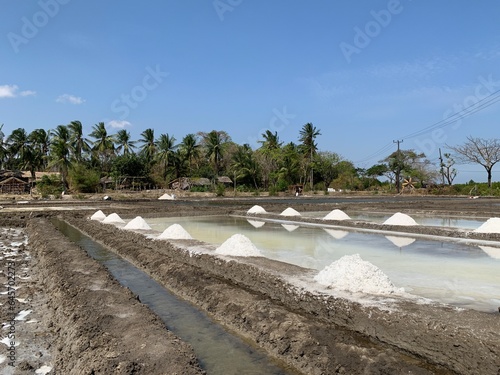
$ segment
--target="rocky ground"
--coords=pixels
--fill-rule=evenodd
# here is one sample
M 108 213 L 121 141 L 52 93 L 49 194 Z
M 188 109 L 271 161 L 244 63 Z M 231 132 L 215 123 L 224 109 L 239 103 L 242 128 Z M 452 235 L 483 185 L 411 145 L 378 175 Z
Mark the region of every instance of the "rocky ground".
M 284 276 L 301 276 L 307 270 L 277 262 L 253 259 L 244 261 L 224 260 L 208 255 L 192 256 L 177 245 L 164 241 L 152 241 L 139 234 L 86 220 L 97 208 L 119 213 L 121 217 L 241 213 L 255 204 L 261 204 L 269 211 L 278 212 L 291 205 L 299 211 L 327 211 L 335 208 L 365 211 L 462 215 L 488 218 L 498 215 L 500 200 L 432 199 L 423 197 L 401 198 L 314 198 L 297 200 L 287 198 L 208 199 L 162 202 L 155 201 L 57 202 L 64 210 L 56 210 L 50 202 L 34 202 L 21 211 L 6 205 L 0 219 L 0 226 L 8 228 L 23 227 L 20 235 L 29 237 L 29 245 L 21 247 L 16 266 L 29 279 L 19 280 L 18 295 L 27 300 L 22 309 L 32 311 L 25 321 L 15 326 L 21 343 L 16 349 L 16 367 L 9 367 L 6 359 L 1 364 L 3 373 L 24 374 L 45 371 L 64 374 L 136 374 L 189 374 L 202 373 L 190 347 L 176 337 L 126 289 L 112 280 L 106 271 L 53 228 L 46 217 L 59 215 L 151 275 L 163 285 L 208 313 L 217 321 L 303 374 L 500 374 L 500 315 L 418 304 L 410 301 L 393 301 L 390 308 L 370 307 L 344 299 L 305 292 L 290 284 Z M 0 319 L 8 321 L 8 298 L 1 294 Z M 3 258 L 2 270 L 7 273 L 9 258 Z M 5 243 L 17 242 L 5 236 Z M 2 285 L 9 282 L 3 273 Z

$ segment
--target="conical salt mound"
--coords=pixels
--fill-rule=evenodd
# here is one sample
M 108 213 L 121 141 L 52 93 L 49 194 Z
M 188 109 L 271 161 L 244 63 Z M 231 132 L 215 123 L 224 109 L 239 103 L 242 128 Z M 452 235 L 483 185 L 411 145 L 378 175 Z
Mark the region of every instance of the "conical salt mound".
M 280 215 L 285 216 L 301 216 L 301 214 L 297 211 L 294 209 L 290 207 L 289 207 L 283 211 Z
M 109 215 L 103 220 L 102 219 L 102 223 L 112 224 L 116 224 L 119 223 L 123 224 L 126 222 L 122 220 L 118 214 L 114 213 L 113 213 Z
M 333 210 L 322 219 L 327 220 L 349 220 L 351 219 L 346 213 L 341 210 L 337 209 L 335 209 Z
M 500 233 L 500 218 L 490 218 L 478 228 L 474 230 L 474 232 L 481 233 Z
M 158 239 L 193 239 L 192 237 L 181 225 L 177 224 L 173 224 L 164 230 L 157 238 Z
M 157 199 L 162 200 L 174 200 L 174 197 L 166 193 L 164 194 L 160 197 Z
M 220 255 L 237 256 L 247 257 L 254 256 L 261 256 L 260 252 L 250 240 L 245 236 L 241 234 L 234 234 L 219 247 L 215 251 L 215 253 Z
M 405 214 L 401 213 L 398 212 L 392 216 L 383 223 L 385 225 L 396 225 L 407 226 L 418 225 L 413 218 Z
M 141 216 L 138 216 L 125 225 L 124 229 L 131 230 L 151 230 L 151 228 L 147 223 Z
M 103 220 L 107 217 L 106 216 L 101 209 L 97 211 L 89 218 L 92 220 L 102 221 Z
M 262 207 L 258 205 L 255 205 L 247 211 L 247 214 L 263 214 L 267 213 L 265 209 Z

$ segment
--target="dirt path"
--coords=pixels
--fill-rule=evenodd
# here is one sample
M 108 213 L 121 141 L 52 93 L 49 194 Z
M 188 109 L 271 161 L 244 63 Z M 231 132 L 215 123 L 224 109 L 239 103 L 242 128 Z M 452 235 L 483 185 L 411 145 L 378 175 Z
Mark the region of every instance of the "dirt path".
M 34 328 L 19 330 L 20 344 L 17 348 L 12 367 L 7 361 L 3 365 L 3 374 L 32 374 L 44 364 L 54 369 L 51 373 L 69 374 L 202 374 L 191 348 L 167 330 L 162 322 L 133 296 L 131 292 L 112 279 L 104 268 L 87 256 L 85 252 L 66 239 L 46 220 L 33 219 L 25 230 L 30 240 L 29 248 L 34 260 L 31 266 L 32 276 L 36 282 L 31 294 L 30 307 L 40 323 L 33 323 Z

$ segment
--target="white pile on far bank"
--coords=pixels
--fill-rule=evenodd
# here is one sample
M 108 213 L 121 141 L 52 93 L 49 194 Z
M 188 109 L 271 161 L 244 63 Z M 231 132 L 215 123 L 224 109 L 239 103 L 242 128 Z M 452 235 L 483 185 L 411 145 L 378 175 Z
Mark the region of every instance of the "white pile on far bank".
M 409 226 L 418 225 L 415 220 L 408 215 L 401 213 L 398 212 L 393 215 L 389 218 L 382 224 L 387 225 L 394 225 Z
M 490 218 L 478 228 L 474 230 L 474 232 L 483 233 L 500 233 L 500 218 Z
M 97 211 L 89 218 L 92 220 L 102 221 L 103 220 L 107 217 L 106 216 L 101 209 Z
M 173 224 L 166 229 L 156 238 L 159 239 L 193 239 L 192 237 L 181 225 L 177 224 Z
M 234 234 L 215 250 L 215 253 L 220 255 L 237 256 L 245 257 L 258 256 L 262 256 L 260 251 L 255 246 L 247 237 L 241 234 Z
M 337 209 L 335 209 L 333 210 L 322 219 L 326 220 L 349 220 L 351 219 L 344 211 Z
M 254 205 L 254 206 L 250 208 L 247 212 L 247 214 L 264 214 L 268 212 L 262 207 L 258 205 Z
M 124 229 L 131 230 L 151 230 L 151 228 L 147 223 L 141 216 L 138 216 L 125 225 Z
M 119 214 L 113 213 L 109 215 L 104 219 L 103 218 L 102 223 L 113 224 L 118 224 L 116 223 L 125 224 L 125 221 L 118 215 Z
M 336 289 L 352 292 L 358 292 L 370 294 L 384 294 L 402 293 L 405 289 L 395 287 L 389 278 L 377 267 L 369 262 L 362 260 L 359 254 L 347 255 L 334 262 L 319 272 L 313 279 L 320 284 Z
M 297 211 L 294 209 L 290 207 L 289 207 L 283 211 L 280 215 L 283 216 L 301 216 L 301 214 Z
M 170 195 L 167 193 L 164 194 L 157 199 L 160 200 L 173 200 L 175 199 L 174 196 Z

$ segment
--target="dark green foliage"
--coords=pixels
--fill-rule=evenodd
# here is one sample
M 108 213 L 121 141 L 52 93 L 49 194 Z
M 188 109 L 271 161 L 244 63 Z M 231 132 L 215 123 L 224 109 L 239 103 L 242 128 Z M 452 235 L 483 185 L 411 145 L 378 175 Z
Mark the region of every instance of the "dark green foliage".
M 36 186 L 37 190 L 44 198 L 50 195 L 60 196 L 64 189 L 63 184 L 59 176 L 55 175 L 44 175 L 41 180 L 42 181 L 37 182 Z
M 97 193 L 100 189 L 100 174 L 97 170 L 89 168 L 82 164 L 75 164 L 69 173 L 69 183 L 71 192 L 88 193 Z

